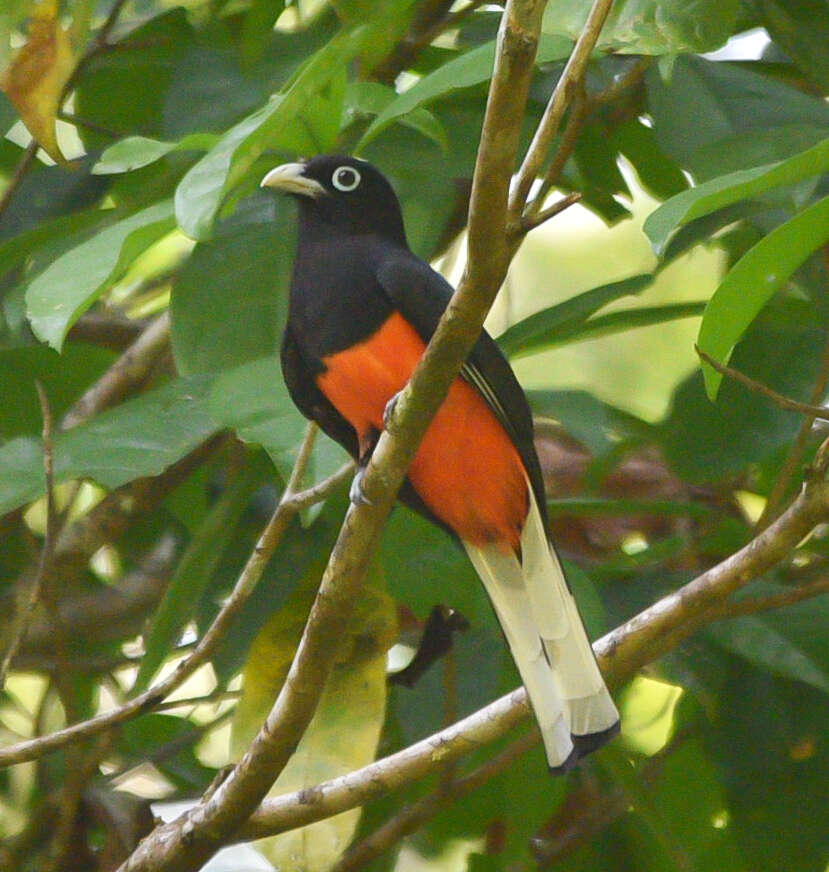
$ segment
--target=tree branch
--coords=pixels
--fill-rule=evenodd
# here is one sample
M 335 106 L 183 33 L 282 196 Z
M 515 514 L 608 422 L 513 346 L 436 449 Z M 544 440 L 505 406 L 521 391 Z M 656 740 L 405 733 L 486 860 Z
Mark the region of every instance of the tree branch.
M 352 466 L 344 467 L 325 481 L 305 491 L 294 492 L 294 488 L 302 478 L 310 449 L 308 445 L 316 431 L 310 426 L 304 448 L 297 461 L 289 484 L 272 517 L 264 529 L 231 594 L 192 653 L 178 664 L 173 672 L 143 693 L 117 708 L 50 734 L 22 742 L 0 750 L 0 767 L 35 759 L 47 753 L 110 729 L 126 721 L 151 711 L 211 656 L 251 594 L 269 560 L 295 514 L 324 498 L 343 484 L 351 472 Z
M 614 0 L 594 0 L 584 26 L 546 108 L 517 176 L 510 199 L 509 210 L 514 220 L 520 220 L 533 182 L 537 177 L 559 128 L 566 109 L 584 76 L 589 59 Z
M 800 402 L 789 398 L 737 370 L 714 359 L 695 344 L 694 347 L 696 352 L 701 359 L 722 375 L 743 385 L 752 391 L 765 397 L 779 407 L 789 411 L 794 411 L 808 416 L 813 419 L 829 421 L 829 408 Z
M 169 348 L 170 334 L 170 312 L 165 312 L 153 321 L 94 384 L 80 397 L 66 413 L 62 422 L 62 429 L 67 430 L 118 402 L 143 383 L 150 374 L 159 358 Z
M 41 409 L 42 420 L 43 460 L 47 506 L 46 528 L 36 571 L 22 598 L 22 603 L 17 606 L 9 636 L 9 642 L 0 665 L 0 689 L 3 688 L 8 671 L 27 633 L 38 602 L 41 598 L 55 551 L 56 525 L 57 515 L 54 497 L 54 464 L 52 435 L 53 421 L 48 399 L 40 381 L 35 382 Z M 65 649 L 61 652 L 65 659 Z
M 510 254 L 505 231 L 509 180 L 517 151 L 520 127 L 537 48 L 543 0 L 509 0 L 503 16 L 470 202 L 469 261 L 463 278 L 407 387 L 402 391 L 387 429 L 382 433 L 362 482 L 372 504 L 349 507 L 290 671 L 264 725 L 237 766 L 209 798 L 170 824 L 158 828 L 142 842 L 121 870 L 167 872 L 198 869 L 252 813 L 287 762 L 312 717 L 332 663 L 337 641 L 342 638 L 380 531 L 416 448 L 477 338 L 507 269 Z
M 640 667 L 667 653 L 701 626 L 716 617 L 711 608 L 783 559 L 815 526 L 829 518 L 829 484 L 826 480 L 829 440 L 822 448 L 800 495 L 783 515 L 742 549 L 598 640 L 593 646 L 607 682 L 614 687 L 633 676 Z M 502 736 L 530 713 L 525 691 L 521 687 L 452 726 L 390 756 L 341 777 L 301 791 L 265 800 L 236 836 L 242 840 L 262 838 L 302 826 L 361 805 L 416 780 Z

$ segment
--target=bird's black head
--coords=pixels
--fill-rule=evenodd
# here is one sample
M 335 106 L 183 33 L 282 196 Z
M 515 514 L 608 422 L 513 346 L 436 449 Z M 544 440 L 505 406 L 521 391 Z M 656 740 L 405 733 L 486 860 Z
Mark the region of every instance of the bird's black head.
M 301 221 L 355 235 L 373 233 L 406 245 L 405 233 L 399 202 L 389 182 L 374 166 L 363 160 L 343 155 L 320 155 L 303 162 L 284 164 L 268 172 L 261 182 L 261 186 L 282 190 L 295 196 L 300 201 Z

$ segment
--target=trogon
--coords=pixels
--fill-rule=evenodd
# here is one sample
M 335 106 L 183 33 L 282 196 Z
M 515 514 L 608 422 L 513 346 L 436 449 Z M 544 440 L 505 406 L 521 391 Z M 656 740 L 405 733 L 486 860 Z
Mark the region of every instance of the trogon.
M 483 332 L 420 443 L 400 492 L 400 499 L 452 533 L 464 546 L 492 601 L 538 721 L 551 768 L 564 771 L 619 732 L 619 715 L 604 683 L 572 595 L 548 535 L 545 495 L 528 403 L 510 367 L 492 338 Z M 388 180 L 368 162 L 342 155 L 324 155 L 274 168 L 262 179 L 262 186 L 287 192 L 299 201 L 298 241 L 281 356 L 283 372 L 291 397 L 303 414 L 314 421 L 364 466 L 383 428 L 386 409 L 411 376 L 453 292 L 449 283 L 408 248 L 399 202 Z M 361 500 L 359 472 L 352 487 L 352 499 Z

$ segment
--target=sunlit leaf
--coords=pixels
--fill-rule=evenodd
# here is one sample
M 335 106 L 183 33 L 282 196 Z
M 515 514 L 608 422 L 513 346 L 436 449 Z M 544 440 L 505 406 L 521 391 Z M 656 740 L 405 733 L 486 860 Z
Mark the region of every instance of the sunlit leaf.
M 101 175 L 123 173 L 149 165 L 173 151 L 204 151 L 209 149 L 215 144 L 217 137 L 211 134 L 192 134 L 177 142 L 165 142 L 141 136 L 128 137 L 106 148 L 92 170 L 93 174 Z
M 633 54 L 666 55 L 688 52 L 706 52 L 720 47 L 732 33 L 738 7 L 738 0 L 700 0 L 690 4 L 682 0 L 622 0 L 613 4 L 598 43 L 601 49 Z M 552 0 L 545 8 L 543 23 L 545 32 L 565 35 L 575 39 L 581 32 L 592 4 L 586 0 Z

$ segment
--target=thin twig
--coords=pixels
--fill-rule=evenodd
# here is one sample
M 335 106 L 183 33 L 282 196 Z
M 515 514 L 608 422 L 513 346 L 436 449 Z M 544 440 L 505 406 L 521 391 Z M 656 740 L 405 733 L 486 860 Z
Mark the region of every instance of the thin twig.
M 716 360 L 702 350 L 695 343 L 694 348 L 699 357 L 719 373 L 743 385 L 752 391 L 765 397 L 781 408 L 803 414 L 815 419 L 829 421 L 829 408 L 822 406 L 799 402 L 783 395 L 739 371 Z
M 756 526 L 756 530 L 763 530 L 776 515 L 795 475 L 799 470 L 812 430 L 815 418 L 808 414 L 802 421 L 797 435 L 781 467 Z M 810 396 L 810 404 L 817 405 L 826 395 L 827 385 L 829 381 L 829 333 L 827 335 L 821 358 L 818 374 Z M 825 267 L 829 274 L 829 250 L 824 249 Z
M 574 192 L 567 195 L 563 198 L 545 209 L 533 215 L 527 215 L 521 221 L 520 229 L 522 234 L 524 234 L 553 218 L 580 201 L 583 196 L 580 192 Z
M 581 33 L 558 81 L 533 138 L 515 181 L 510 198 L 509 213 L 516 222 L 523 213 L 530 189 L 542 166 L 560 126 L 564 113 L 584 75 L 590 57 L 614 0 L 594 0 Z
M 23 742 L 0 750 L 0 768 L 36 758 L 77 741 L 95 735 L 152 710 L 210 657 L 249 598 L 263 571 L 294 515 L 324 498 L 341 486 L 351 473 L 353 466 L 345 467 L 324 481 L 305 491 L 292 492 L 305 473 L 301 463 L 307 463 L 310 440 L 314 431 L 310 426 L 303 449 L 295 465 L 288 487 L 272 517 L 265 527 L 232 592 L 191 654 L 179 663 L 173 672 L 143 693 L 112 710 L 53 733 Z
M 9 181 L 0 198 L 0 217 L 5 212 L 20 185 L 34 162 L 39 147 L 36 141 L 32 140 L 26 148 L 21 156 Z
M 40 404 L 43 424 L 42 432 L 43 446 L 43 462 L 47 503 L 47 514 L 45 532 L 37 567 L 27 591 L 24 595 L 23 604 L 16 610 L 9 636 L 10 640 L 0 666 L 0 690 L 4 685 L 9 668 L 25 637 L 44 587 L 44 582 L 53 558 L 56 538 L 56 510 L 54 498 L 54 468 L 52 430 L 52 415 L 48 399 L 40 382 L 36 379 L 35 383 Z
M 520 757 L 540 741 L 539 732 L 533 728 L 512 743 L 504 750 L 472 771 L 445 784 L 426 796 L 404 808 L 371 834 L 351 847 L 333 867 L 331 872 L 358 872 L 366 867 L 373 860 L 381 856 L 407 836 L 415 831 L 449 804 L 457 801 L 480 787 L 507 769 Z
M 61 426 L 64 430 L 70 429 L 108 407 L 115 404 L 144 382 L 153 369 L 156 362 L 169 348 L 170 336 L 170 312 L 165 312 L 152 322 L 109 368 L 73 405 L 64 416 Z

